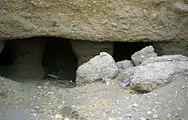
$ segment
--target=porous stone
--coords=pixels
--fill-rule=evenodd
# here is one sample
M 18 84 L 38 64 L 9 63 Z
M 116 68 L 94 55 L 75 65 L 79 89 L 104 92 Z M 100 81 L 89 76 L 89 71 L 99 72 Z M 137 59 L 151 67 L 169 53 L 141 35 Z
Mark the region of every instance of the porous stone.
M 82 41 L 78 41 L 72 40 L 71 43 L 73 50 L 77 57 L 78 65 L 79 66 L 86 62 L 87 62 L 92 58 L 97 55 L 101 52 L 106 52 L 112 55 L 113 53 L 113 43 L 102 42 L 98 42 Z
M 135 65 L 140 65 L 142 62 L 151 57 L 155 57 L 158 55 L 154 52 L 154 48 L 152 46 L 148 46 L 144 48 L 139 51 L 134 53 L 131 57 L 131 58 L 133 61 Z
M 97 80 L 102 80 L 102 78 L 113 78 L 118 72 L 118 68 L 115 63 L 114 58 L 113 60 L 112 56 L 105 52 L 101 52 L 100 54 L 91 59 L 87 62 L 82 65 L 78 68 L 76 74 L 77 72 L 76 82 L 78 86 L 89 83 L 91 83 Z
M 121 0 L 117 1 L 107 0 L 73 0 L 69 1 L 65 0 L 53 0 L 55 1 L 47 0 L 21 0 L 17 1 L 11 0 L 1 0 L 0 5 L 0 39 L 4 39 L 19 38 L 35 36 L 55 36 L 59 37 L 75 39 L 79 40 L 102 41 L 163 41 L 167 41 L 184 39 L 188 39 L 188 35 L 187 2 L 184 0 L 144 0 L 140 1 L 136 0 Z
M 128 79 L 131 81 L 130 85 L 132 89 L 138 92 L 149 92 L 153 90 L 154 89 L 167 84 L 175 80 L 179 77 L 182 76 L 186 76 L 186 75 L 188 71 L 188 58 L 184 56 L 180 55 L 168 55 L 166 56 L 152 57 L 143 62 L 141 65 L 131 68 L 128 69 L 122 73 L 120 74 L 127 77 L 125 78 Z

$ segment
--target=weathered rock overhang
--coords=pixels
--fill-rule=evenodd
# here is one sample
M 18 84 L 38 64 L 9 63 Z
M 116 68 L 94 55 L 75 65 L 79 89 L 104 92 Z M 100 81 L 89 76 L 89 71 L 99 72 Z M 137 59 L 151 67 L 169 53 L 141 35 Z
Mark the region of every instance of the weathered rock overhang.
M 1 0 L 0 5 L 0 39 L 10 39 L 25 38 L 37 36 L 50 36 L 66 38 L 77 40 L 102 41 L 123 41 L 127 42 L 148 41 L 152 42 L 157 41 L 177 41 L 182 39 L 187 41 L 188 37 L 188 6 L 187 1 L 177 0 L 144 0 L 140 1 L 136 0 L 127 0 L 113 1 L 109 0 L 97 1 L 91 1 L 85 0 L 81 1 L 77 0 L 71 1 L 62 0 L 58 1 L 42 0 L 30 0 L 32 1 L 22 0 L 17 1 L 9 0 Z

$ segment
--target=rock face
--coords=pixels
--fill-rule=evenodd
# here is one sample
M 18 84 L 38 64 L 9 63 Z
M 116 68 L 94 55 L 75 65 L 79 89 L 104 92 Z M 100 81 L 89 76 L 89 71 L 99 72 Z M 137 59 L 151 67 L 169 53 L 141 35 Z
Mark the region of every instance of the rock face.
M 155 52 L 159 55 L 168 55 L 181 54 L 187 56 L 188 56 L 188 42 L 186 39 L 185 41 L 181 40 L 183 41 L 173 42 L 161 42 L 153 44 L 153 46 L 155 50 Z
M 69 1 L 65 0 L 53 0 L 55 1 L 47 0 L 43 1 L 35 0 L 21 0 L 17 1 L 11 0 L 1 0 L 0 5 L 0 39 L 16 38 L 20 38 L 34 36 L 42 36 L 40 35 L 49 36 L 55 36 L 80 40 L 101 41 L 161 41 L 166 40 L 166 41 L 182 39 L 188 39 L 188 18 L 187 20 L 188 5 L 186 1 L 178 0 L 144 0 L 140 1 L 134 0 L 121 0 L 117 1 L 107 0 L 90 0 L 73 0 Z
M 168 55 L 166 56 L 154 57 L 150 58 L 145 61 L 140 65 L 133 68 L 128 69 L 122 73 L 122 75 L 127 76 L 126 79 L 130 79 L 131 81 L 130 85 L 133 90 L 140 92 L 149 92 L 154 89 L 158 87 L 162 86 L 177 79 L 178 77 L 187 75 L 188 73 L 188 58 L 184 56 L 180 55 Z
M 90 60 L 82 65 L 78 68 L 77 73 L 76 82 L 78 86 L 88 83 L 91 83 L 97 80 L 100 80 L 105 77 L 112 78 L 118 73 L 118 68 L 115 63 L 114 58 L 113 60 L 112 56 L 105 52 L 101 52 L 101 53 Z
M 131 56 L 131 58 L 133 61 L 135 65 L 139 65 L 140 64 L 147 59 L 151 57 L 155 57 L 158 55 L 154 52 L 154 48 L 151 46 L 147 46 L 149 47 L 146 47 L 139 51 L 135 53 Z

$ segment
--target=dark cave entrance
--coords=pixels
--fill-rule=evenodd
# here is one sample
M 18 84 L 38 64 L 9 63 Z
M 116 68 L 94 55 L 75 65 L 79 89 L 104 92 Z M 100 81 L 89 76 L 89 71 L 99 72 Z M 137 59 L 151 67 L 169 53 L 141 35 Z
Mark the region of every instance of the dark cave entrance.
M 131 60 L 131 55 L 145 47 L 149 45 L 152 45 L 152 43 L 146 42 L 115 42 L 114 45 L 113 52 L 114 50 L 113 55 L 114 59 L 117 63 L 117 61 L 121 61 L 127 59 L 127 60 Z
M 34 80 L 49 79 L 75 82 L 76 76 L 77 63 L 77 59 L 72 49 L 71 45 L 70 40 L 61 38 L 51 37 L 31 37 L 33 38 L 28 38 L 12 40 L 7 40 L 3 50 L 0 55 L 0 75 L 11 79 L 16 81 L 23 82 L 33 81 Z
M 87 57 L 92 58 L 94 54 L 99 54 L 99 52 L 105 52 L 103 51 L 109 52 L 111 55 L 113 50 L 113 56 L 116 62 L 127 59 L 127 60 L 131 60 L 131 55 L 143 48 L 149 45 L 152 45 L 152 43 L 146 42 L 111 42 L 107 44 L 103 43 L 92 43 L 86 44 L 86 42 L 79 41 L 78 43 L 72 44 L 72 40 L 63 38 L 51 37 L 32 37 L 30 38 L 19 39 L 13 40 L 7 40 L 3 50 L 0 54 L 0 75 L 4 76 L 13 80 L 17 81 L 26 82 L 23 80 L 30 81 L 36 80 L 38 81 L 43 79 L 44 80 L 60 81 L 61 83 L 65 83 L 65 81 L 72 82 L 75 86 L 76 80 L 76 72 L 78 64 L 78 59 L 83 58 Z M 86 48 L 82 46 L 87 46 Z
M 53 79 L 53 75 L 55 78 L 55 76 L 59 78 L 56 79 L 66 80 L 70 80 L 74 82 L 75 82 L 77 65 L 77 60 L 76 56 L 73 51 L 70 41 L 70 40 L 59 38 L 52 38 L 46 41 L 45 42 L 45 49 L 42 62 L 43 67 L 48 76 L 46 77 L 52 77 Z

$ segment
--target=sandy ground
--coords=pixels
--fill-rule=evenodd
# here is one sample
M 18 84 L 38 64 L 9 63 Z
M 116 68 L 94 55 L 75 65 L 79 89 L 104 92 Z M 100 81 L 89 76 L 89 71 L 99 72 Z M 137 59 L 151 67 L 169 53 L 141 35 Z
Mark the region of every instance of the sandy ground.
M 48 80 L 35 80 L 28 82 L 18 82 L 8 79 L 0 77 L 0 120 L 67 120 L 131 120 L 188 120 L 188 77 L 177 78 L 177 80 L 152 92 L 145 94 L 138 94 L 128 89 L 124 89 L 119 86 L 119 82 L 114 80 L 111 84 L 107 84 L 99 82 L 80 87 L 72 88 L 66 88 L 62 85 Z

